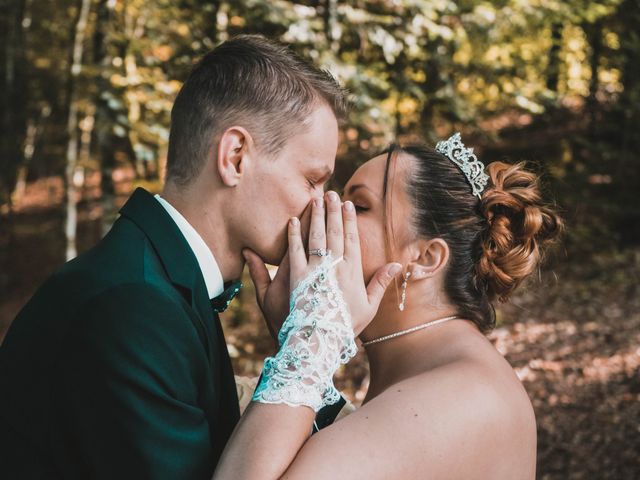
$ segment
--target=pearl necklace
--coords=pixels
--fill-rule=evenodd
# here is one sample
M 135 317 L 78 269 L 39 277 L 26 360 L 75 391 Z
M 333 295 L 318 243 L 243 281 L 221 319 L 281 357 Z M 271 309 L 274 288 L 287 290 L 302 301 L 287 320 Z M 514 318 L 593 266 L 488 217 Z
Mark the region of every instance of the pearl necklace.
M 391 334 L 380 337 L 369 341 L 363 342 L 363 346 L 366 346 L 377 343 L 397 337 L 403 335 L 415 332 L 444 322 L 459 318 L 456 316 L 450 316 L 428 322 L 414 327 Z

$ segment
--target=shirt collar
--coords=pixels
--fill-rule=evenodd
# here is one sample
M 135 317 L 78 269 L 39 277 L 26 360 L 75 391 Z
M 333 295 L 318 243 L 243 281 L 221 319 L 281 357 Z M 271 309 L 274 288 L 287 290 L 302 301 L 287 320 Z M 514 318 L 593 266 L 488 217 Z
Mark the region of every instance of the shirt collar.
M 155 197 L 164 208 L 174 221 L 194 253 L 202 273 L 208 293 L 209 298 L 212 299 L 221 294 L 224 290 L 224 282 L 220 270 L 213 254 L 202 238 L 191 224 L 187 221 L 183 215 L 166 200 L 156 193 Z

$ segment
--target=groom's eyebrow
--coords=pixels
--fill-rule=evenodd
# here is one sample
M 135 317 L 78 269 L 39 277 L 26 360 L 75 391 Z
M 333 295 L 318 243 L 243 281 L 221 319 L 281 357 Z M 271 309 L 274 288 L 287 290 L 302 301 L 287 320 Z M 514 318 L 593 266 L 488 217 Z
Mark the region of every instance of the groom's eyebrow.
M 319 176 L 317 181 L 319 182 L 317 183 L 322 183 L 327 182 L 333 178 L 334 174 L 334 173 L 329 167 L 325 166 L 325 167 L 318 169 L 317 172 Z

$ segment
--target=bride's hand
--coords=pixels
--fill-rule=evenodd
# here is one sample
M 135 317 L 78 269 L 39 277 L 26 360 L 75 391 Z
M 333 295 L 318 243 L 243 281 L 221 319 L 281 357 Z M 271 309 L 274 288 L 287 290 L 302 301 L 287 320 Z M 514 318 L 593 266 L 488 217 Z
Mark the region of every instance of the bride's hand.
M 289 251 L 286 252 L 272 280 L 264 261 L 256 253 L 246 247 L 242 252 L 248 266 L 250 276 L 254 284 L 257 302 L 277 349 L 278 345 L 278 333 L 289 312 L 290 282 Z M 302 228 L 308 230 L 311 208 L 311 201 L 304 211 L 301 218 Z M 307 238 L 302 238 L 305 243 Z
M 367 286 L 364 282 L 359 239 L 355 209 L 350 200 L 342 204 L 337 193 L 330 191 L 325 195 L 327 214 L 327 220 L 325 226 L 325 202 L 321 197 L 313 201 L 309 234 L 309 251 L 320 249 L 329 249 L 333 259 L 344 259 L 335 266 L 338 283 L 350 312 L 355 335 L 359 335 L 373 318 L 385 291 L 394 276 L 400 272 L 402 266 L 397 263 L 389 263 L 378 269 Z M 316 255 L 307 256 L 301 234 L 300 221 L 295 217 L 290 220 L 288 228 L 289 243 L 290 289 L 294 289 L 302 279 L 320 264 L 322 258 Z

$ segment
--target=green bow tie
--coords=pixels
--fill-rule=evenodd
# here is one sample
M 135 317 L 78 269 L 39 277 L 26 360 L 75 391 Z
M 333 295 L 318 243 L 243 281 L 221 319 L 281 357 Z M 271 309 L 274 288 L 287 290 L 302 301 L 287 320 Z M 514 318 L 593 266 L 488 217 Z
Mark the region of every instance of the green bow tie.
M 225 289 L 221 294 L 211 299 L 211 305 L 214 311 L 218 313 L 225 311 L 231 302 L 239 292 L 243 285 L 240 281 L 235 281 L 231 282 L 228 282 L 224 285 Z

